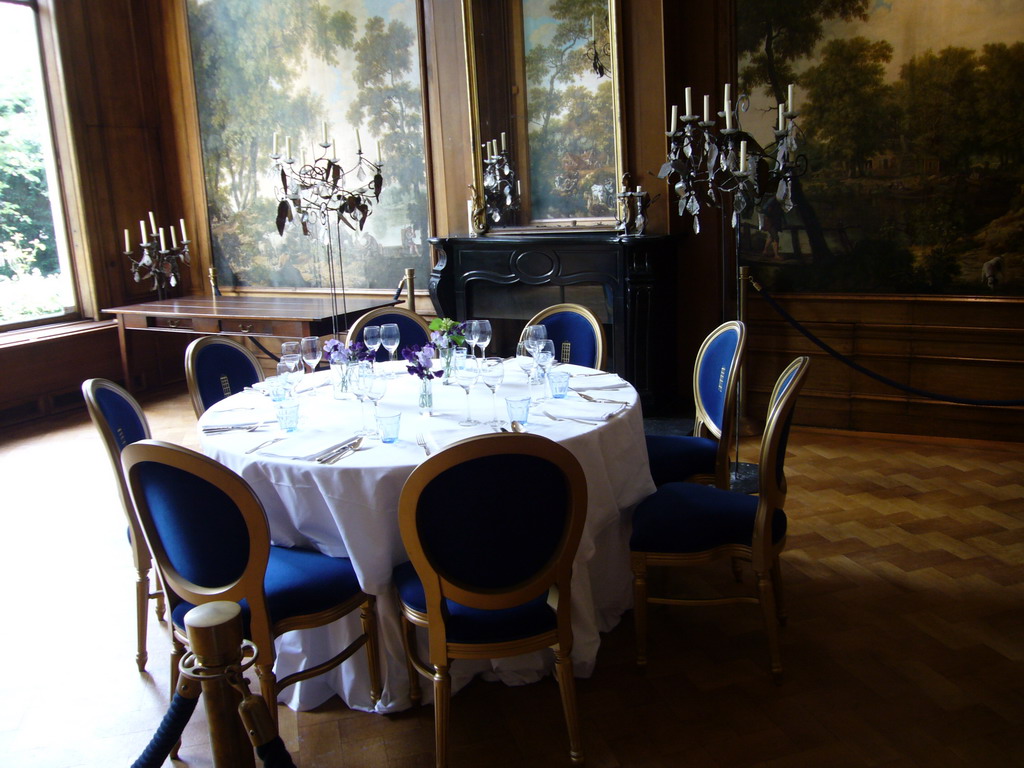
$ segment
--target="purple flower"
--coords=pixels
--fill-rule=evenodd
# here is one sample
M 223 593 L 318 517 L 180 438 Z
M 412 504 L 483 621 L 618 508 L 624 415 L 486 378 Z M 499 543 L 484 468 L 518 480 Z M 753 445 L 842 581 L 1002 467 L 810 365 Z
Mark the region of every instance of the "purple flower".
M 409 364 L 406 369 L 410 374 L 418 376 L 422 379 L 440 376 L 442 372 L 435 372 L 431 371 L 432 361 L 436 352 L 436 348 L 433 344 L 429 343 L 420 348 L 417 344 L 410 347 L 403 348 L 402 352 L 402 356 Z
M 363 343 L 357 342 L 347 345 L 336 339 L 330 339 L 323 345 L 324 355 L 328 362 L 336 364 L 356 362 L 370 359 L 372 355 L 372 351 L 367 348 Z

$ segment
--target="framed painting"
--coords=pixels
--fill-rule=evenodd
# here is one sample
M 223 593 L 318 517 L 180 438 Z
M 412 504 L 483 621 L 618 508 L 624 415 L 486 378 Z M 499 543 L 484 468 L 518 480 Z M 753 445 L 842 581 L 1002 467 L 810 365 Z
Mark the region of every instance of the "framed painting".
M 199 119 L 214 264 L 222 286 L 243 289 L 333 290 L 394 289 L 410 266 L 422 274 L 429 272 L 428 218 L 417 0 L 187 0 L 188 22 Z M 329 167 L 341 172 L 339 189 L 373 188 L 376 168 L 382 169 L 379 195 L 369 194 L 365 210 L 318 221 L 293 203 L 286 221 L 278 222 L 280 206 L 290 193 L 281 171 Z
M 798 145 L 803 164 L 788 207 L 770 193 L 740 223 L 739 257 L 762 282 L 776 291 L 1024 296 L 1024 153 L 1020 135 L 1024 106 L 1014 86 L 1024 68 L 1024 4 L 987 0 L 820 0 L 802 4 L 736 0 L 739 88 L 751 97 L 743 127 L 753 135 L 771 137 L 779 104 L 788 101 L 788 84 L 795 83 Z

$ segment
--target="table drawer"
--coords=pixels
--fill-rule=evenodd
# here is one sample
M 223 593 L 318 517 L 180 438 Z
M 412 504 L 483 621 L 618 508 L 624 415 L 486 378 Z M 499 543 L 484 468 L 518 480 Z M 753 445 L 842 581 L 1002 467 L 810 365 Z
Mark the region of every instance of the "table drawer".
M 241 319 L 237 320 L 220 320 L 221 331 L 226 334 L 241 335 L 273 335 L 273 322 L 248 319 Z
M 152 327 L 176 330 L 193 330 L 194 322 L 193 318 L 185 317 L 154 317 L 152 320 Z

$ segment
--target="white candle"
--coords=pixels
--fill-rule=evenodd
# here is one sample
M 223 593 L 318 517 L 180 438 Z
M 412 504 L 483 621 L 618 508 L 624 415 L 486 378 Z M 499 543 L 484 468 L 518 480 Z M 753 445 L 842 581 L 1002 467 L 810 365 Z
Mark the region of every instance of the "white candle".
M 286 144 L 285 159 L 292 159 L 291 144 L 291 137 L 287 135 L 286 140 Z
M 592 40 L 596 42 L 596 15 L 592 15 Z
M 381 143 L 379 140 L 376 142 L 377 150 L 377 161 L 378 165 L 382 162 L 382 156 Z
M 778 108 L 778 131 L 783 131 L 785 118 L 784 117 L 785 109 L 785 105 L 779 103 Z
M 139 224 L 140 226 L 141 239 L 140 243 L 144 244 L 148 242 L 148 238 L 144 220 L 140 220 Z
M 157 229 L 155 223 L 155 217 L 153 212 L 150 210 L 148 214 L 151 227 L 151 231 L 155 236 Z
M 792 83 L 788 85 L 788 98 L 787 107 L 789 112 L 795 112 L 794 85 Z
M 521 198 L 521 181 L 517 179 L 516 184 L 516 188 L 517 196 Z
M 726 124 L 726 130 L 732 130 L 732 105 L 731 100 L 727 99 L 725 102 L 725 108 L 724 108 Z
M 703 95 L 703 120 L 705 123 L 710 122 L 710 95 Z
M 361 141 L 359 129 L 357 128 L 355 132 L 356 134 L 357 148 L 357 152 L 360 153 L 362 152 L 361 145 Z
M 502 152 L 507 151 L 507 136 L 506 132 L 501 132 L 501 148 Z
M 671 115 L 669 128 L 669 132 L 673 133 L 677 130 L 678 120 L 678 105 L 672 105 L 671 110 Z
M 333 160 L 337 158 L 336 147 L 336 142 L 334 138 L 332 138 L 331 143 L 331 159 Z
M 498 147 L 497 140 L 491 140 L 491 153 L 492 157 L 497 157 L 499 153 L 498 152 Z
M 326 145 L 327 143 L 327 125 L 326 121 L 322 121 L 322 143 Z
M 188 240 L 186 232 L 185 223 L 184 217 L 180 221 L 180 226 L 182 238 L 183 242 Z
M 306 164 L 306 149 L 304 146 L 301 151 L 301 162 L 304 167 Z
M 126 254 L 131 251 L 130 240 L 130 236 L 127 227 L 124 231 L 125 249 Z
M 178 246 L 176 232 L 175 228 L 169 227 L 170 232 L 171 236 L 172 248 L 176 250 Z
M 636 195 L 638 196 L 642 196 L 644 192 L 643 191 L 643 187 L 641 186 L 637 186 L 636 189 Z
M 724 87 L 724 103 L 729 104 L 731 103 L 731 84 L 726 83 Z
M 740 172 L 745 172 L 747 169 L 747 140 L 741 140 L 740 147 L 739 168 Z
M 685 89 L 685 113 L 686 117 L 689 117 L 693 114 L 692 109 L 692 104 L 691 87 L 687 86 Z
M 275 131 L 273 134 L 272 155 L 278 155 L 278 142 L 279 134 Z
M 159 231 L 160 251 L 166 251 L 165 233 L 163 228 L 160 228 Z

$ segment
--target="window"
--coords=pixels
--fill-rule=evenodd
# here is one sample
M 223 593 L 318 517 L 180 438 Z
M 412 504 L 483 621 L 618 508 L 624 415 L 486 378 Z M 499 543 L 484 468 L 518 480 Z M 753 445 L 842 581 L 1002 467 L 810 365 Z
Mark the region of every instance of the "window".
M 0 0 L 0 129 L 0 331 L 30 325 L 62 321 L 77 316 L 74 280 L 64 223 L 63 209 L 57 172 L 38 30 L 38 10 L 33 0 Z

